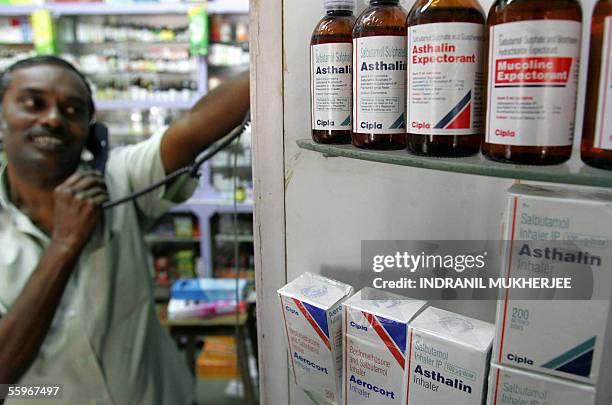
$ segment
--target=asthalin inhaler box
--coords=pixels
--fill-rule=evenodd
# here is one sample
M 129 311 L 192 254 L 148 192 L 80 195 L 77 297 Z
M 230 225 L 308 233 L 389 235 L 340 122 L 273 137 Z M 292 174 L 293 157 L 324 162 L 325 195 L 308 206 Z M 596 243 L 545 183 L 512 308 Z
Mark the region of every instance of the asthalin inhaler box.
M 578 300 L 560 300 L 558 294 L 567 294 L 573 290 L 541 291 L 507 290 L 498 304 L 493 359 L 496 363 L 569 379 L 597 386 L 598 395 L 609 395 L 612 376 L 612 342 L 609 322 L 610 298 L 612 293 L 612 194 L 599 190 L 515 185 L 509 191 L 506 227 L 508 243 L 507 253 L 502 266 L 505 277 L 524 276 L 556 276 L 572 275 L 572 289 L 583 289 L 587 294 Z M 540 299 L 529 299 L 538 295 Z
M 429 306 L 409 324 L 409 341 L 406 377 L 406 405 L 418 405 L 422 404 L 433 405 L 482 405 L 486 402 L 488 374 L 495 325 Z
M 304 273 L 278 291 L 284 323 L 290 360 L 290 371 L 298 385 L 317 399 L 332 404 L 340 404 L 340 396 L 342 361 L 342 311 L 341 304 L 354 291 L 351 286 L 320 276 L 309 273 Z
M 487 405 L 605 405 L 609 402 L 598 402 L 595 398 L 595 389 L 590 386 L 554 377 L 530 372 L 510 367 L 492 364 L 489 379 L 489 391 Z
M 426 301 L 414 300 L 369 288 L 364 288 L 343 303 L 344 364 L 343 381 L 343 405 L 356 405 L 377 404 L 404 405 L 404 382 L 408 324 L 426 305 Z

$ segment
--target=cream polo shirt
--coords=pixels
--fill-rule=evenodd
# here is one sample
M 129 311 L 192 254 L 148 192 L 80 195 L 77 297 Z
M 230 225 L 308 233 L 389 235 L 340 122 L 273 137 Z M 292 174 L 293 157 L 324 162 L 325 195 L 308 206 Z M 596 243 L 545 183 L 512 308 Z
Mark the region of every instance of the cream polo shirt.
M 19 384 L 62 384 L 64 397 L 59 401 L 23 400 L 7 401 L 5 405 L 19 405 L 48 403 L 72 405 L 99 404 L 134 405 L 191 405 L 193 401 L 193 379 L 169 334 L 161 327 L 155 314 L 152 281 L 147 262 L 147 249 L 143 241 L 144 231 L 172 205 L 189 197 L 195 187 L 195 181 L 178 181 L 167 190 L 162 189 L 142 197 L 135 203 L 127 203 L 107 211 L 81 255 L 68 283 L 49 331 L 33 364 Z M 51 240 L 8 200 L 5 168 L 2 167 L 0 177 L 0 313 L 5 314 L 17 298 Z M 161 179 L 164 175 L 160 154 L 160 142 L 165 132 L 165 127 L 148 140 L 138 144 L 112 150 L 106 168 L 105 179 L 112 200 L 121 197 Z M 23 322 L 37 322 L 26 317 Z

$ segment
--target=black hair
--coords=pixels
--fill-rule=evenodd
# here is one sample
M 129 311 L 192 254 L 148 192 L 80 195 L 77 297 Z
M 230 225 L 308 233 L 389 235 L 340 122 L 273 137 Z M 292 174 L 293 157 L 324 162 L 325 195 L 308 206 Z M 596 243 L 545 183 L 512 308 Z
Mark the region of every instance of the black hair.
M 88 95 L 88 109 L 91 117 L 93 117 L 95 112 L 95 106 L 93 100 L 93 92 L 85 76 L 71 63 L 61 58 L 50 55 L 41 55 L 20 60 L 11 65 L 3 71 L 0 77 L 0 101 L 4 98 L 5 93 L 11 82 L 11 73 L 17 70 L 35 66 L 48 65 L 60 67 L 68 70 L 76 74 L 82 81 L 86 88 Z

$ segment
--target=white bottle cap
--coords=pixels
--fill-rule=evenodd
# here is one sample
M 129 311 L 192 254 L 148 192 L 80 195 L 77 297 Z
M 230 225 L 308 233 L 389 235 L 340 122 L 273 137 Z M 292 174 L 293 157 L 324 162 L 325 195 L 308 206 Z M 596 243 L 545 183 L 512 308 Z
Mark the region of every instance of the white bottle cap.
M 325 0 L 324 3 L 324 8 L 326 11 L 335 10 L 354 10 L 355 8 L 355 0 Z

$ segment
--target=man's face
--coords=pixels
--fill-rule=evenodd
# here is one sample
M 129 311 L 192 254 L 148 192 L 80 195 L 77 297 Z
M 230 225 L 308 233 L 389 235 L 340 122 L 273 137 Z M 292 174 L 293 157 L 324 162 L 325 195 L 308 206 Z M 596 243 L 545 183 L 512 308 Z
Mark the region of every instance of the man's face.
M 15 70 L 11 74 L 11 80 L 2 101 L 4 126 L 4 139 L 8 162 L 17 175 L 26 176 L 36 175 L 45 180 L 60 181 L 69 176 L 79 164 L 81 153 L 86 142 L 89 130 L 90 114 L 88 108 L 88 92 L 82 80 L 73 72 L 65 68 L 52 65 L 39 65 Z

